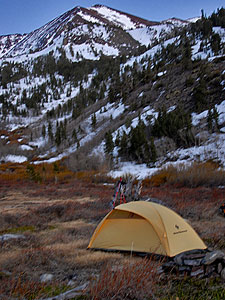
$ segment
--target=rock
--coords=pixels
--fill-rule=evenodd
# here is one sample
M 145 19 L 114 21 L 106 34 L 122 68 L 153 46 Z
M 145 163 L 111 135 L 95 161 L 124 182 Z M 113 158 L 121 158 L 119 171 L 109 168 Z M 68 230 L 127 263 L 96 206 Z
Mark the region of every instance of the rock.
M 225 267 L 221 272 L 221 274 L 220 274 L 222 279 L 225 280 Z
M 190 273 L 191 271 L 191 267 L 189 266 L 181 266 L 178 268 L 179 272 L 186 273 Z
M 191 251 L 184 252 L 176 256 L 171 260 L 167 262 L 162 265 L 162 270 L 166 273 L 168 272 L 179 273 L 183 275 L 186 274 L 190 275 L 192 277 L 196 277 L 200 278 L 213 276 L 216 277 L 221 276 L 221 278 L 225 280 L 225 253 L 219 250 L 215 250 L 210 252 L 195 250 Z
M 74 286 L 75 285 L 75 281 L 71 280 L 66 284 L 69 286 Z
M 225 256 L 224 252 L 223 252 L 219 250 L 217 250 L 207 253 L 202 261 L 203 264 L 205 265 L 209 265 L 213 263 L 217 260 L 222 260 L 222 258 L 225 262 Z
M 216 271 L 216 266 L 212 264 L 213 265 L 207 265 L 205 268 L 205 275 L 209 277 Z
M 183 264 L 183 259 L 184 255 L 183 254 L 179 254 L 174 257 L 174 261 L 177 265 L 182 266 Z
M 203 275 L 204 273 L 204 269 L 202 268 L 198 268 L 197 270 L 193 270 L 190 274 L 190 276 L 195 277 L 200 276 L 198 275 Z
M 40 281 L 43 282 L 47 282 L 52 280 L 54 276 L 53 274 L 44 274 L 40 276 Z
M 183 264 L 189 266 L 200 266 L 202 262 L 202 259 L 191 259 L 193 260 L 189 259 L 184 259 Z
M 165 272 L 168 272 L 177 271 L 177 267 L 175 263 L 172 261 L 171 261 L 164 263 L 162 266 L 162 267 Z
M 22 239 L 20 238 L 24 239 L 25 237 L 24 235 L 16 234 L 2 234 L 4 235 L 0 235 L 0 242 L 3 242 L 7 240 L 14 239 Z
M 217 273 L 220 274 L 222 272 L 223 268 L 223 267 L 222 263 L 218 263 L 217 268 Z
M 165 272 L 164 271 L 162 267 L 163 266 L 161 266 L 157 268 L 157 274 L 161 274 Z

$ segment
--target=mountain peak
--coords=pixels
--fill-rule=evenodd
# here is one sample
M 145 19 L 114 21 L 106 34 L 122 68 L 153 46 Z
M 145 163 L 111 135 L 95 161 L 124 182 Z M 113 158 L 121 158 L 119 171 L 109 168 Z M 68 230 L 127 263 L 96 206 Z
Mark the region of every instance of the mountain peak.
M 31 54 L 35 52 L 42 51 L 45 49 L 50 47 L 56 40 L 65 46 L 69 40 L 72 40 L 78 44 L 89 44 L 88 41 L 93 40 L 93 36 L 96 36 L 96 32 L 85 32 L 81 33 L 82 29 L 81 26 L 91 25 L 92 27 L 97 26 L 110 26 L 112 31 L 123 29 L 124 42 L 127 41 L 129 45 L 133 44 L 135 41 L 128 41 L 126 35 L 128 30 L 131 30 L 161 24 L 158 22 L 153 22 L 138 17 L 100 4 L 97 4 L 88 8 L 77 6 L 54 19 L 38 29 L 35 30 L 28 34 L 11 48 L 7 47 L 8 53 L 5 49 L 2 53 L 5 57 L 10 56 L 14 57 L 23 54 Z M 108 42 L 101 39 L 100 44 L 105 44 Z M 109 41 L 112 47 L 112 36 Z M 99 36 L 97 39 L 99 44 Z M 130 36 L 129 39 L 133 39 Z

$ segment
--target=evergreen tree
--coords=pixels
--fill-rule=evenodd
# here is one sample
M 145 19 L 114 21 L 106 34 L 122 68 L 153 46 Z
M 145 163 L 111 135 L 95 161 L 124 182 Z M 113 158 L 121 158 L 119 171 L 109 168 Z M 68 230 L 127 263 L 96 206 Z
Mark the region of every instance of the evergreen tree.
M 192 122 L 190 114 L 186 113 L 180 108 L 179 107 L 173 111 L 167 113 L 165 109 L 159 111 L 158 117 L 155 121 L 155 122 L 151 128 L 151 133 L 154 137 L 158 137 L 167 136 L 175 141 L 175 143 L 179 146 L 186 146 L 192 143 L 192 133 L 191 135 Z
M 44 124 L 43 123 L 42 130 L 42 135 L 44 139 L 46 135 L 46 128 Z
M 61 137 L 63 140 L 66 140 L 67 136 L 67 119 L 64 119 L 64 122 L 60 122 Z
M 7 84 L 12 80 L 13 72 L 12 67 L 13 69 L 13 65 L 12 65 L 8 63 L 9 64 L 7 64 L 2 68 L 1 73 L 1 82 L 4 90 L 5 89 L 7 88 Z
M 106 153 L 112 156 L 113 155 L 114 145 L 114 144 L 111 132 L 109 130 L 107 133 L 106 131 L 105 138 L 105 149 L 104 147 L 105 153 Z
M 221 48 L 221 39 L 219 34 L 218 33 L 214 33 L 213 35 L 212 33 L 211 40 L 211 45 L 212 51 L 213 51 L 215 55 L 219 55 L 218 54 Z
M 93 129 L 97 128 L 96 127 L 97 120 L 96 119 L 96 114 L 94 113 L 91 118 L 91 124 Z
M 139 116 L 139 121 L 138 125 L 134 128 L 131 127 L 130 133 L 129 136 L 129 142 L 128 151 L 130 158 L 134 159 L 139 162 L 147 162 L 145 161 L 149 159 L 149 154 L 145 129 L 146 127 L 144 123 Z
M 80 143 L 78 139 L 77 142 L 77 150 L 80 146 Z
M 119 151 L 119 155 L 122 157 L 126 158 L 128 151 L 127 152 L 128 142 L 128 137 L 125 131 L 124 130 L 122 136 L 120 140 Z
M 182 60 L 184 68 L 185 69 L 187 70 L 191 68 L 192 64 L 192 52 L 190 42 L 187 37 L 185 38 L 183 54 Z
M 77 133 L 75 128 L 74 130 L 73 128 L 72 137 L 75 143 L 76 142 L 78 141 L 77 137 Z
M 60 125 L 59 127 L 57 123 L 57 126 L 55 134 L 55 142 L 58 147 L 61 143 L 62 138 L 61 137 L 61 132 Z
M 120 133 L 118 130 L 115 141 L 115 146 L 119 147 L 120 145 Z
M 81 112 L 81 109 L 77 108 L 79 107 L 74 107 L 73 110 L 72 114 L 72 118 L 75 119 L 80 116 Z
M 115 92 L 113 86 L 110 86 L 108 94 L 109 99 L 110 103 L 112 103 L 116 101 L 116 97 Z
M 206 83 L 204 79 L 202 77 L 199 82 L 198 86 L 195 87 L 193 91 L 193 95 L 192 98 L 194 102 L 195 110 L 198 112 L 200 112 L 206 107 L 207 103 L 207 92 Z
M 153 136 L 151 136 L 150 141 L 150 146 L 151 156 L 151 160 L 154 164 L 156 162 L 157 156 L 155 144 L 154 145 L 154 140 Z
M 50 122 L 48 124 L 48 135 L 51 141 L 53 140 L 53 137 L 52 126 Z
M 214 105 L 212 115 L 214 126 L 215 131 L 218 131 L 219 127 L 219 126 L 218 122 L 219 114 L 215 106 Z

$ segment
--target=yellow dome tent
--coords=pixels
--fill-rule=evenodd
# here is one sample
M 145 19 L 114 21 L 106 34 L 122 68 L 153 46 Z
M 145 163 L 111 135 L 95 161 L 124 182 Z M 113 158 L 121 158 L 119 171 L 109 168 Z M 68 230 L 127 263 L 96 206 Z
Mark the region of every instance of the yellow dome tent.
M 136 252 L 153 253 L 172 257 L 183 252 L 195 249 L 206 249 L 207 247 L 194 230 L 182 217 L 170 209 L 162 205 L 156 203 L 143 201 L 137 201 L 119 205 L 116 207 L 106 215 L 104 219 L 98 225 L 92 237 L 88 246 L 89 249 L 115 250 Z

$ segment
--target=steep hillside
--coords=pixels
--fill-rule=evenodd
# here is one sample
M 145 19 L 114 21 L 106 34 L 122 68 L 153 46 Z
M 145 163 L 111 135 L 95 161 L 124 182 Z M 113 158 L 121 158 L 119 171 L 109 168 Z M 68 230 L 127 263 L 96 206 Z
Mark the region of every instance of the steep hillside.
M 6 35 L 0 36 L 0 57 L 4 56 L 7 52 L 17 44 L 25 35 L 17 34 L 13 34 L 11 35 Z
M 153 167 L 159 167 L 170 161 L 216 160 L 225 166 L 224 139 L 225 125 L 225 49 L 224 8 L 220 9 L 210 17 L 186 21 L 172 18 L 161 23 L 148 21 L 101 5 L 97 5 L 87 9 L 77 7 L 50 22 L 44 26 L 22 37 L 15 45 L 10 48 L 3 44 L 4 51 L 0 64 L 1 77 L 0 94 L 0 160 L 5 161 L 11 160 L 30 161 L 35 163 L 50 162 L 64 158 L 71 169 L 96 168 L 101 164 L 105 155 L 110 164 L 125 161 L 133 161 Z

